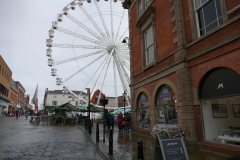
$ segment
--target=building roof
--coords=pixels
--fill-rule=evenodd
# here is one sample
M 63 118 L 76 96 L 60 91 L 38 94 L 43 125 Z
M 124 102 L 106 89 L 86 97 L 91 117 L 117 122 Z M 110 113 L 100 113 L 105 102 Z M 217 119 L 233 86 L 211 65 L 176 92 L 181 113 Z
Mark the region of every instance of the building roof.
M 25 93 L 27 91 L 25 89 L 19 81 L 15 81 L 17 85 L 19 85 L 22 89 Z
M 11 87 L 17 92 L 18 91 L 16 82 L 11 78 Z
M 62 90 L 48 90 L 48 94 L 63 94 Z M 79 95 L 81 91 L 74 91 L 72 90 L 73 93 L 77 95 Z M 84 92 L 83 91 L 81 95 L 88 95 Z M 68 92 L 67 94 L 72 94 Z

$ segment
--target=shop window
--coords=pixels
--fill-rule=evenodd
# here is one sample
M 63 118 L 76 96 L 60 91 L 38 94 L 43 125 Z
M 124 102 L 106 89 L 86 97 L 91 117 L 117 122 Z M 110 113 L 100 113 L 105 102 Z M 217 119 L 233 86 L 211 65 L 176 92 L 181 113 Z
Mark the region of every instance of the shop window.
M 141 93 L 138 100 L 138 116 L 139 128 L 145 129 L 149 129 L 150 127 L 151 122 L 150 117 L 149 102 L 147 95 L 145 93 Z
M 195 8 L 198 20 L 199 28 L 199 32 L 200 36 L 204 35 L 205 34 L 223 23 L 223 20 L 221 7 L 220 0 L 195 0 Z
M 207 141 L 217 142 L 220 143 L 236 145 L 240 145 L 240 96 L 236 96 L 234 97 L 218 98 L 214 99 L 204 100 L 201 101 L 201 107 L 203 120 L 203 124 L 205 139 Z
M 178 122 L 178 118 L 177 109 L 175 105 L 176 100 L 175 95 L 171 88 L 167 85 L 163 85 L 158 91 L 156 99 L 156 102 L 157 124 L 177 124 Z

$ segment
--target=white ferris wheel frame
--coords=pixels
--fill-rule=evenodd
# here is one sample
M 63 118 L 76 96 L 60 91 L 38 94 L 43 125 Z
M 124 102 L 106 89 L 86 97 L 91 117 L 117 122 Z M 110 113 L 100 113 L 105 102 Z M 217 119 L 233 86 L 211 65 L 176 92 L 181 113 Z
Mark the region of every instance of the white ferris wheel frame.
M 101 0 L 93 0 L 97 9 L 100 18 L 103 26 L 104 27 L 104 31 L 98 26 L 92 17 L 88 13 L 83 6 L 84 1 L 91 3 L 91 0 L 74 0 L 66 6 L 65 6 L 58 16 L 56 21 L 53 21 L 51 29 L 49 31 L 49 39 L 46 40 L 46 44 L 48 48 L 46 53 L 49 58 L 48 61 L 48 66 L 52 67 L 51 71 L 51 75 L 57 77 L 56 80 L 57 85 L 63 85 L 63 92 L 70 92 L 76 98 L 85 102 L 88 102 L 89 100 L 82 99 L 80 96 L 83 91 L 87 86 L 90 81 L 92 81 L 93 75 L 89 81 L 79 95 L 77 95 L 68 88 L 65 84 L 67 81 L 85 69 L 104 56 L 107 55 L 104 60 L 107 60 L 102 62 L 101 66 L 104 65 L 95 83 L 90 94 L 90 99 L 91 99 L 96 88 L 99 84 L 101 79 L 103 78 L 103 81 L 101 85 L 100 94 L 98 101 L 101 96 L 101 92 L 105 81 L 106 76 L 110 61 L 113 60 L 114 80 L 115 102 L 115 106 L 118 106 L 117 94 L 116 71 L 118 72 L 122 86 L 124 90 L 130 98 L 130 90 L 129 86 L 130 82 L 130 78 L 125 69 L 125 66 L 130 73 L 130 66 L 129 59 L 130 61 L 129 52 L 129 44 L 124 45 L 120 40 L 128 38 L 122 36 L 128 31 L 128 27 L 119 39 L 118 37 L 119 31 L 119 26 L 116 36 L 114 35 L 113 18 L 112 1 L 117 3 L 117 0 L 110 0 L 111 29 L 111 32 L 109 32 L 97 2 Z M 58 75 L 55 66 L 65 63 L 73 61 L 93 55 L 99 54 L 101 55 L 83 67 L 66 79 L 62 80 Z M 67 48 L 75 48 L 96 49 L 100 50 L 79 56 L 63 60 L 56 62 L 53 61 L 52 56 L 52 47 Z M 54 30 L 91 42 L 98 46 L 90 45 L 82 45 L 60 44 L 53 44 Z M 97 39 L 93 39 L 57 26 L 62 20 L 63 16 L 65 16 L 80 27 L 90 34 Z M 69 14 L 69 10 L 75 10 L 77 5 L 82 11 L 98 32 L 97 34 L 92 30 L 79 21 Z M 126 94 L 124 94 L 128 104 L 130 106 L 129 100 Z M 122 23 L 124 12 L 123 12 L 120 24 Z M 120 2 L 124 3 L 124 0 L 120 0 Z M 105 65 L 103 62 L 106 62 Z M 98 71 L 97 69 L 95 73 Z

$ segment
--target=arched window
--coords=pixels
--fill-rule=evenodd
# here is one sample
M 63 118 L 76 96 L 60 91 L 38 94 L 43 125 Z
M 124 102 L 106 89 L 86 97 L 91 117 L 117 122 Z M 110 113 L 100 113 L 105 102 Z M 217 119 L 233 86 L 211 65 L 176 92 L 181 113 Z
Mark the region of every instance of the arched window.
M 174 124 L 178 123 L 178 120 L 177 109 L 175 105 L 176 99 L 175 95 L 173 91 L 170 86 L 166 85 L 162 85 L 158 91 L 156 99 L 157 120 L 157 123 L 160 124 Z
M 141 93 L 138 99 L 138 116 L 139 128 L 146 129 L 150 128 L 151 120 L 150 122 L 150 117 L 149 102 L 147 95 L 145 93 Z

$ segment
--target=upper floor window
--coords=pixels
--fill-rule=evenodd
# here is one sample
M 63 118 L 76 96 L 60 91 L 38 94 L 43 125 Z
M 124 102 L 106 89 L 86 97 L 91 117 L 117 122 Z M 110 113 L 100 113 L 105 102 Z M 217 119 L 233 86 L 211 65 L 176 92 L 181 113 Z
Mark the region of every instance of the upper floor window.
M 144 33 L 145 50 L 145 55 L 146 65 L 147 65 L 154 61 L 154 48 L 153 33 L 153 29 L 151 25 Z
M 143 13 L 148 7 L 153 0 L 139 0 L 138 5 L 138 10 L 139 18 Z
M 57 106 L 57 101 L 52 101 L 52 106 Z
M 223 20 L 221 7 L 220 0 L 195 0 L 195 5 L 198 19 L 199 27 L 199 32 L 200 36 L 204 35 L 205 34 L 223 23 Z

